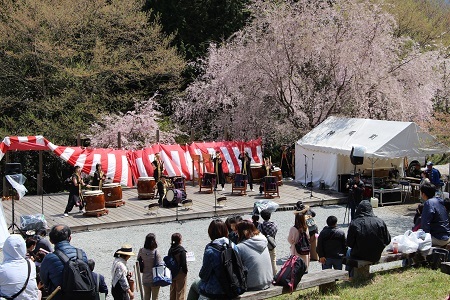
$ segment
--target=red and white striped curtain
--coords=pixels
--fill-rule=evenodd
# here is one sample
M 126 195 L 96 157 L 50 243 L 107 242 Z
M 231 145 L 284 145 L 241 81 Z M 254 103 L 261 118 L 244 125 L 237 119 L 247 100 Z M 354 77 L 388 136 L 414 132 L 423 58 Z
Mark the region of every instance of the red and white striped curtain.
M 136 182 L 139 177 L 146 177 L 153 176 L 152 162 L 156 153 L 160 153 L 161 158 L 164 162 L 165 174 L 169 176 L 182 176 L 189 180 L 203 174 L 203 167 L 208 172 L 213 172 L 213 167 L 210 158 L 216 151 L 220 151 L 225 162 L 223 168 L 225 173 L 238 173 L 242 170 L 238 157 L 241 151 L 247 151 L 252 159 L 252 163 L 263 163 L 262 154 L 261 139 L 253 140 L 247 142 L 235 141 L 211 142 L 197 142 L 183 146 L 177 144 L 169 145 L 156 144 L 141 150 L 126 150 L 57 146 L 47 140 L 42 136 L 14 136 L 6 137 L 0 145 L 0 161 L 8 150 L 17 150 L 21 151 L 32 150 L 49 150 L 72 166 L 79 165 L 84 173 L 93 175 L 97 163 L 101 164 L 106 176 L 113 181 L 129 187 L 133 186 L 133 176 Z M 195 155 L 199 155 L 200 160 L 192 162 Z

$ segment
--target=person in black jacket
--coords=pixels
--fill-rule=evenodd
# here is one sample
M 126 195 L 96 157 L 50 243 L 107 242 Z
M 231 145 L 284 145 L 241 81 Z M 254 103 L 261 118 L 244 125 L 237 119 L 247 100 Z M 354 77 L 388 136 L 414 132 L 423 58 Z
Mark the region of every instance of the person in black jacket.
M 354 221 L 353 219 L 349 226 L 347 236 L 347 246 L 351 248 L 350 257 L 352 259 L 364 260 L 372 262 L 376 262 L 380 259 L 382 251 L 391 241 L 391 237 L 384 221 L 373 214 L 372 206 L 368 200 L 362 200 L 356 210 Z M 351 267 L 347 266 L 350 277 L 353 275 Z
M 355 210 L 356 208 L 362 200 L 363 194 L 365 187 L 364 183 L 360 180 L 360 176 L 357 172 L 354 176 L 353 180 L 351 181 L 347 184 L 347 188 L 349 189 L 349 198 L 348 200 L 349 206 L 351 210 L 350 217 L 351 215 L 351 220 L 353 220 L 355 216 Z
M 320 233 L 318 239 L 317 251 L 319 256 L 319 260 L 322 265 L 322 269 L 330 269 L 332 268 L 342 270 L 342 259 L 346 253 L 346 240 L 344 231 L 338 228 L 337 227 L 337 218 L 334 216 L 329 216 L 326 221 L 327 225 Z
M 182 238 L 181 233 L 174 233 L 171 237 L 171 246 L 167 254 L 174 257 L 180 269 L 177 275 L 172 278 L 172 283 L 170 287 L 170 300 L 186 299 L 186 292 L 187 272 L 188 272 L 186 256 L 186 252 L 185 248 L 181 246 Z

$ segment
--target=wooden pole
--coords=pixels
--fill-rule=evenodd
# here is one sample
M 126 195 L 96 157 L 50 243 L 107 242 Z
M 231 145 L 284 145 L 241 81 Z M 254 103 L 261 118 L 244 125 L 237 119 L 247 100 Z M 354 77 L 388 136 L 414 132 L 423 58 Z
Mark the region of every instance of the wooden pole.
M 122 148 L 121 141 L 121 132 L 118 132 L 117 141 L 118 149 L 121 149 Z
M 156 131 L 156 142 L 159 143 L 160 141 L 160 133 L 158 128 Z
M 77 135 L 77 146 L 80 147 L 81 145 L 81 135 L 79 132 Z
M 39 167 L 39 173 L 37 179 L 37 195 L 43 195 L 43 151 L 41 150 L 39 150 L 39 164 L 38 169 Z

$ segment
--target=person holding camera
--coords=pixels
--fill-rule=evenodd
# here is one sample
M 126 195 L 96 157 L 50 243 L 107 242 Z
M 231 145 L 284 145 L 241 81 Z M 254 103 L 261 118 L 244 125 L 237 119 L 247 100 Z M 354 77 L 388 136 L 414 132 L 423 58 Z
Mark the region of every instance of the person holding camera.
M 363 182 L 360 180 L 360 176 L 359 173 L 356 173 L 353 178 L 353 180 L 348 182 L 347 187 L 348 188 L 350 193 L 349 195 L 348 204 L 350 208 L 350 212 L 351 220 L 353 220 L 355 215 L 355 212 L 356 208 L 362 200 L 364 190 L 365 186 Z

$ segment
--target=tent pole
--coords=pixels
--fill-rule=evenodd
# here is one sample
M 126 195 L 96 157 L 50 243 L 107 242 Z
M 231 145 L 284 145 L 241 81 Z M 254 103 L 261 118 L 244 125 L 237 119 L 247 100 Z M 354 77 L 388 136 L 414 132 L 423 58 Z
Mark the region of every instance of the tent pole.
M 376 197 L 375 196 L 375 191 L 374 193 L 375 187 L 374 172 L 374 160 L 373 155 L 371 159 L 372 167 L 372 175 L 371 173 L 372 177 L 372 198 Z

